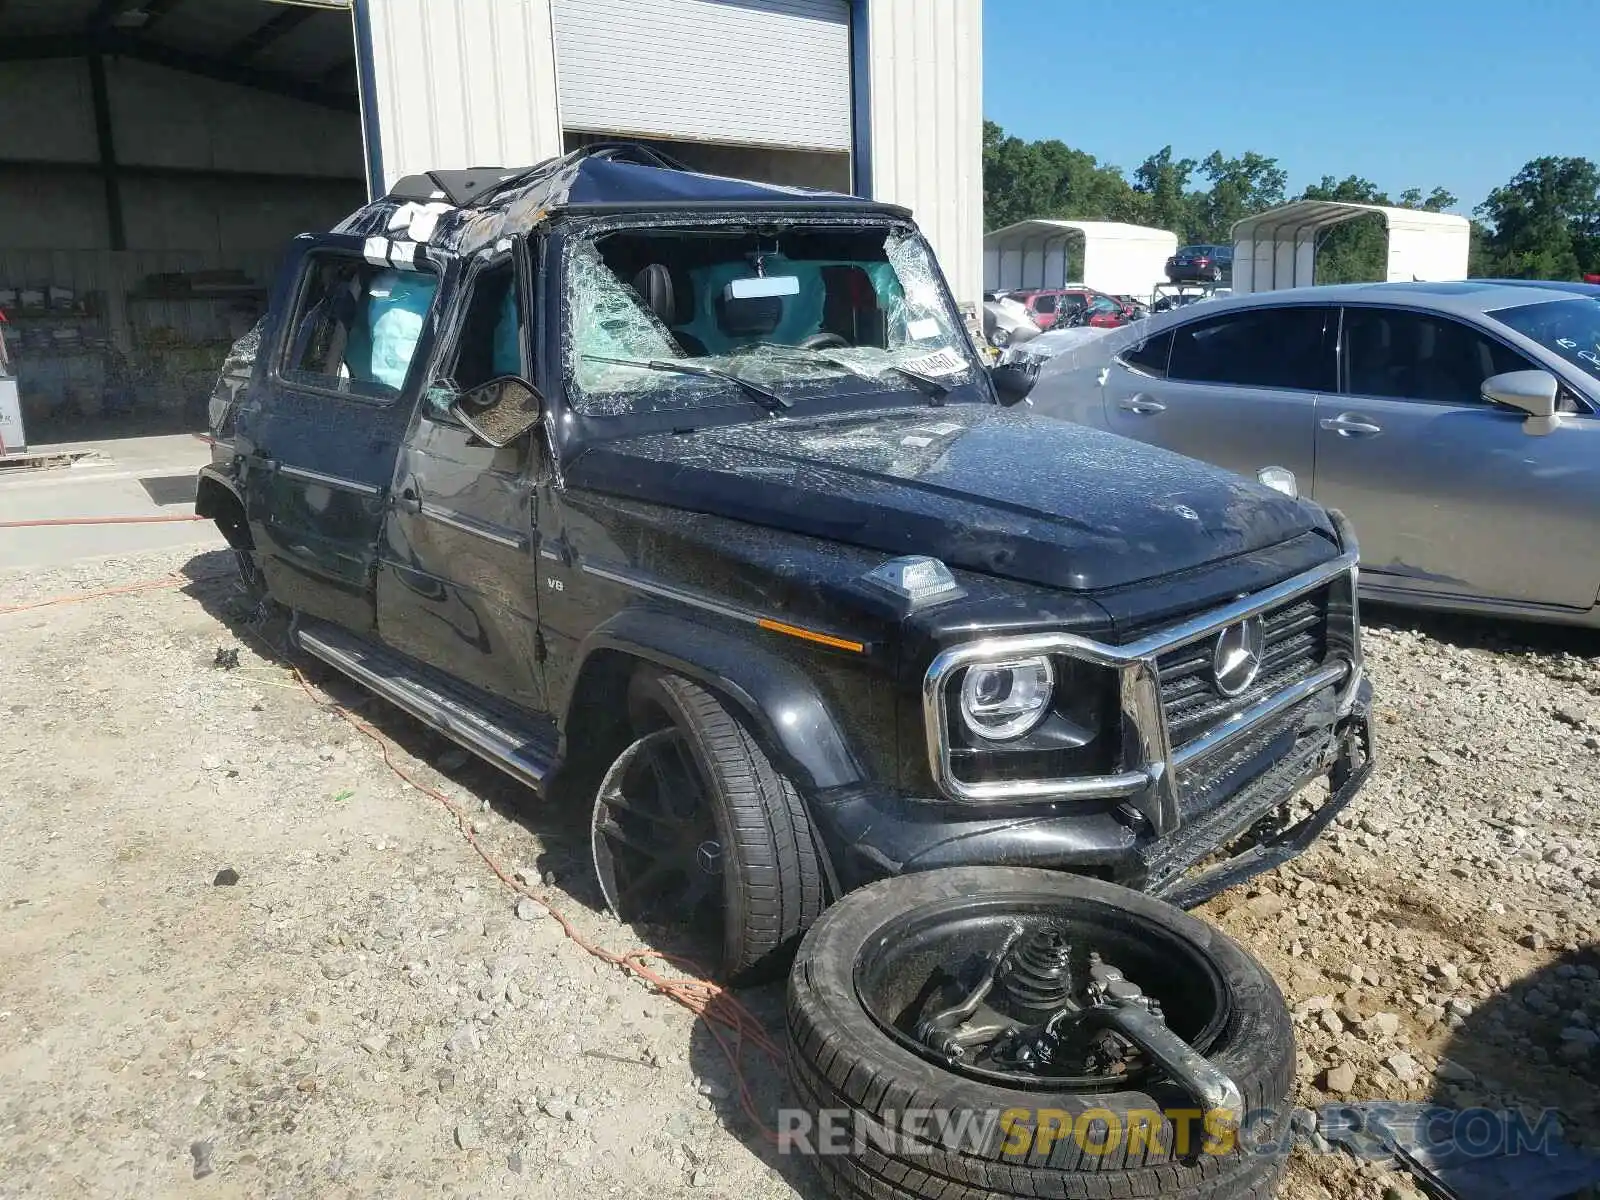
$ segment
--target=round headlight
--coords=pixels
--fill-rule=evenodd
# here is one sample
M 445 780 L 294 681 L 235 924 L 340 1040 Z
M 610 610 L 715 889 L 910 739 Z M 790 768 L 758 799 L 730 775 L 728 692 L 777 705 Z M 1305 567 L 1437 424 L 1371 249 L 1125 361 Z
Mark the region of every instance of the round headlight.
M 1036 726 L 1047 712 L 1053 692 L 1054 676 L 1050 660 L 1041 656 L 1006 662 L 973 665 L 967 669 L 961 687 L 961 715 L 968 729 L 986 740 L 1003 741 L 1020 737 Z

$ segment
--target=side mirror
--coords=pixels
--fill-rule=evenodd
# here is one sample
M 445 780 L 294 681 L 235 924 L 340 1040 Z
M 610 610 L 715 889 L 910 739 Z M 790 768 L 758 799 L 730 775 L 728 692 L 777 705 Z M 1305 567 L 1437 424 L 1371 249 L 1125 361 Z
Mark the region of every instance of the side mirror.
M 451 415 L 484 443 L 498 449 L 509 445 L 525 435 L 539 423 L 543 413 L 543 398 L 533 385 L 518 377 L 501 377 L 458 396 L 450 408 Z
M 1499 374 L 1484 380 L 1481 389 L 1482 396 L 1489 401 L 1521 410 L 1529 416 L 1523 427 L 1527 433 L 1534 435 L 1547 434 L 1556 427 L 1557 396 L 1559 391 L 1559 382 L 1553 374 L 1544 370 L 1522 370 Z
M 1002 407 L 1010 407 L 1026 399 L 1037 382 L 1041 364 L 1039 358 L 1023 355 L 1008 358 L 990 367 L 989 377 Z

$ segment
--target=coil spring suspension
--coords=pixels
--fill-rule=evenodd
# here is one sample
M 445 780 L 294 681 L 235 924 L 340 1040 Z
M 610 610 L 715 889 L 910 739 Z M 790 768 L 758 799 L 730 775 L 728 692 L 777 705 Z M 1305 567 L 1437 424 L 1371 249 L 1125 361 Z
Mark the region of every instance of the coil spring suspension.
M 1063 931 L 1045 928 L 1023 937 L 1011 947 L 999 969 L 997 981 L 1008 1000 L 1014 1017 L 1027 1022 L 1043 1022 L 1074 999 L 1075 987 L 1071 962 L 1073 949 Z

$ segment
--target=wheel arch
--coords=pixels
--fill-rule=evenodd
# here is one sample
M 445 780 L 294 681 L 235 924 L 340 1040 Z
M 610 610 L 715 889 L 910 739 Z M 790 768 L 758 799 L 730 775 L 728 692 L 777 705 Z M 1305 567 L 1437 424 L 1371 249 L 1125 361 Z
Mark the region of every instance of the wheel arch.
M 627 720 L 619 709 L 608 713 L 605 698 L 616 697 L 640 662 L 687 676 L 728 702 L 785 772 L 790 772 L 802 794 L 865 783 L 870 778 L 821 692 L 798 666 L 750 638 L 655 610 L 629 609 L 600 624 L 584 641 L 571 688 L 558 708 L 564 755 L 579 749 L 572 744 L 582 709 L 604 713 L 599 730 L 586 731 L 585 739 L 606 737 L 608 727 Z
M 252 549 L 253 545 L 249 531 L 244 503 L 232 482 L 211 468 L 203 468 L 199 473 L 195 503 L 195 515 L 214 520 L 231 547 L 237 549 Z

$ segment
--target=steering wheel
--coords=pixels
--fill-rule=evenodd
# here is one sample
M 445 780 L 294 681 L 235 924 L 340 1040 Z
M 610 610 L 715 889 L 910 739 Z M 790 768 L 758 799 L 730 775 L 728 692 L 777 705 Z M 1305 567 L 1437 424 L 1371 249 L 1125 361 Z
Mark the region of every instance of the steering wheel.
M 819 350 L 841 348 L 848 349 L 851 345 L 846 339 L 837 333 L 824 331 L 812 335 L 804 339 L 798 346 L 803 349 Z

